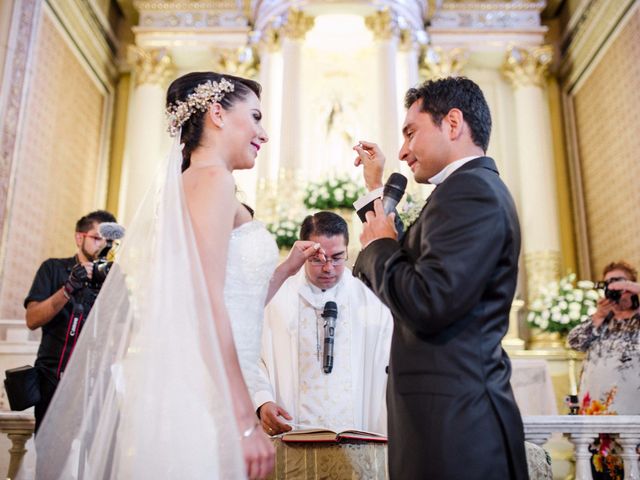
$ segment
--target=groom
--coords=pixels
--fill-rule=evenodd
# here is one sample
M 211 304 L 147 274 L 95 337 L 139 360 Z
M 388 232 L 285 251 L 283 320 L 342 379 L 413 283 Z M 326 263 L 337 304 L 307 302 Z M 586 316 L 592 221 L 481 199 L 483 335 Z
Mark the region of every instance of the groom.
M 374 211 L 367 212 L 361 240 L 363 247 L 353 270 L 393 312 L 394 322 L 387 395 L 389 423 L 389 470 L 391 479 L 528 479 L 521 417 L 510 385 L 511 365 L 500 343 L 507 331 L 509 313 L 516 286 L 520 234 L 515 205 L 491 158 L 485 156 L 491 129 L 490 112 L 480 88 L 467 78 L 446 78 L 426 83 L 407 92 L 404 106 L 408 109 L 402 132 L 405 140 L 398 156 L 409 165 L 417 182 L 437 185 L 419 217 L 399 242 L 392 217 L 385 216 L 379 199 L 374 202 Z M 380 171 L 379 150 L 364 143 L 356 148 L 367 178 L 373 170 Z

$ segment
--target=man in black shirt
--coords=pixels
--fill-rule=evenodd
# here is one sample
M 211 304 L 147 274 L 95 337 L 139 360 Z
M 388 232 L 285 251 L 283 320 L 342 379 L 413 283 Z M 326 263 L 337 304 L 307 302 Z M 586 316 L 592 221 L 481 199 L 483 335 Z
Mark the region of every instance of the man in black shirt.
M 99 225 L 104 222 L 116 222 L 115 217 L 109 212 L 99 210 L 82 217 L 76 224 L 75 239 L 78 250 L 73 257 L 60 259 L 52 258 L 45 260 L 38 270 L 28 295 L 24 302 L 26 310 L 26 324 L 31 331 L 42 326 L 42 336 L 35 364 L 39 374 L 41 399 L 35 406 L 36 432 L 39 427 L 75 345 L 83 323 L 90 310 L 95 292 L 87 292 L 86 282 L 92 277 L 92 263 L 106 244 L 99 232 Z

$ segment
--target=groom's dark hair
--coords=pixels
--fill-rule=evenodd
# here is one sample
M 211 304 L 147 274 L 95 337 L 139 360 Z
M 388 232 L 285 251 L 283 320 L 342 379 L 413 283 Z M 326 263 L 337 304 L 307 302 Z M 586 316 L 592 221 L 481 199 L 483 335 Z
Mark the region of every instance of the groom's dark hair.
M 321 236 L 332 237 L 338 235 L 343 235 L 345 239 L 345 244 L 348 245 L 349 239 L 348 227 L 346 221 L 340 216 L 332 212 L 326 211 L 321 211 L 311 215 L 307 216 L 302 223 L 299 236 L 301 240 L 308 240 L 312 235 L 317 236 Z
M 436 125 L 440 126 L 443 118 L 451 109 L 456 108 L 462 111 L 464 120 L 469 126 L 473 143 L 486 152 L 489 144 L 492 122 L 489 108 L 481 89 L 477 84 L 465 77 L 448 77 L 440 79 L 428 81 L 417 87 L 408 90 L 405 97 L 405 108 L 409 109 L 416 101 L 421 100 L 420 110 L 429 114 Z

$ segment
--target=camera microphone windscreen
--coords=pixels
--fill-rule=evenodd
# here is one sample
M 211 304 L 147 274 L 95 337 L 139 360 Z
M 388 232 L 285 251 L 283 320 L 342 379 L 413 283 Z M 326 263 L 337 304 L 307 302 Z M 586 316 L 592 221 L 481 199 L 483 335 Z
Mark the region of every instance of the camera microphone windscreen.
M 407 184 L 407 178 L 403 175 L 399 173 L 392 173 L 384 186 L 382 203 L 385 215 L 393 212 L 404 194 Z
M 121 225 L 117 223 L 113 222 L 104 222 L 99 225 L 99 232 L 101 236 L 107 240 L 118 240 L 124 237 L 125 233 L 125 228 Z

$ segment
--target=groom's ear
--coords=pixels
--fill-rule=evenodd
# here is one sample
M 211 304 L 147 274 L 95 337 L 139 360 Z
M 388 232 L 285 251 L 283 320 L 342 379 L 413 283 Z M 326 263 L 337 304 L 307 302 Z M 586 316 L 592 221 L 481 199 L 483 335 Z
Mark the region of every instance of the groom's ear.
M 463 132 L 464 128 L 464 119 L 462 111 L 457 108 L 452 108 L 445 116 L 443 119 L 445 123 L 444 127 L 447 128 L 447 132 L 449 137 L 451 141 L 459 139 Z
M 224 126 L 224 109 L 220 103 L 215 102 L 209 107 L 208 114 L 212 121 L 212 122 L 216 127 L 221 128 Z

